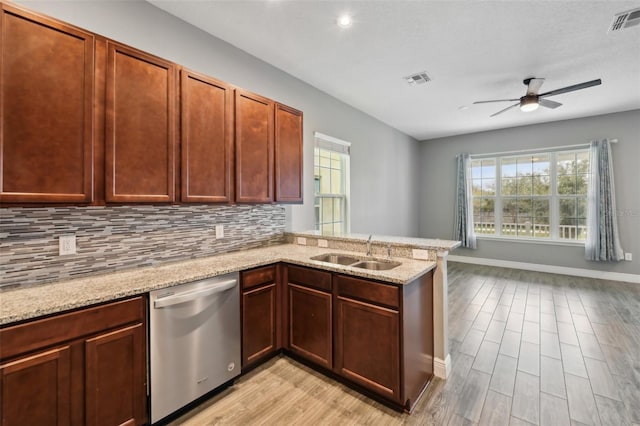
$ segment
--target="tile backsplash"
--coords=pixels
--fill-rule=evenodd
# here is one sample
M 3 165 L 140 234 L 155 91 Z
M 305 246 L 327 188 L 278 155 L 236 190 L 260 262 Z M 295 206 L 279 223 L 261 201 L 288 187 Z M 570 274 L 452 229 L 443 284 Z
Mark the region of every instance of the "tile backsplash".
M 208 256 L 221 253 L 276 244 L 283 241 L 285 228 L 285 208 L 277 205 L 210 205 L 182 206 L 141 206 L 0 208 L 0 287 L 35 284 L 167 262 Z M 76 235 L 77 254 L 58 256 L 58 238 L 62 235 Z M 215 225 L 224 225 L 224 238 L 215 239 Z

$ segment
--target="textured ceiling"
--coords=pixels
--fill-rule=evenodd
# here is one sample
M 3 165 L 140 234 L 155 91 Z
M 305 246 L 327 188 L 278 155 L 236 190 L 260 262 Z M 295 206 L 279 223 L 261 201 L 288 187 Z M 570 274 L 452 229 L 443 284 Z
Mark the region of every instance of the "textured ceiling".
M 406 1 L 398 0 L 376 1 L 263 0 L 259 1 L 148 0 L 158 7 L 410 135 L 419 140 L 466 133 L 603 114 L 640 108 L 640 26 L 614 33 L 607 33 L 614 14 L 640 7 L 640 1 Z M 548 98 L 564 105 L 554 110 L 542 108 L 527 114 L 516 108 L 496 117 L 488 116 L 511 104 L 471 105 L 476 100 L 518 98 L 526 93 L 522 80 L 528 77 L 546 78 L 542 92 L 598 78 L 602 78 L 603 85 Z M 425 70 L 432 79 L 428 84 L 409 86 L 402 77 Z M 350 29 L 341 29 L 335 24 L 337 16 L 345 11 L 353 14 L 354 22 Z

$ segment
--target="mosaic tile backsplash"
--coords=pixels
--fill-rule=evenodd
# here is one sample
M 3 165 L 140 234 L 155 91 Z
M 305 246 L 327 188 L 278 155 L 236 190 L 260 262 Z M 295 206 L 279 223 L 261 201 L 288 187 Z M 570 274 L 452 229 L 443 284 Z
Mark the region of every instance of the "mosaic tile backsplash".
M 284 239 L 285 223 L 285 207 L 274 205 L 204 205 L 200 206 L 140 206 L 37 208 L 0 208 L 0 287 L 36 284 L 172 261 L 209 256 L 220 253 L 281 243 Z M 59 256 L 58 236 L 76 234 L 77 254 Z M 215 239 L 215 225 L 224 225 L 224 238 Z

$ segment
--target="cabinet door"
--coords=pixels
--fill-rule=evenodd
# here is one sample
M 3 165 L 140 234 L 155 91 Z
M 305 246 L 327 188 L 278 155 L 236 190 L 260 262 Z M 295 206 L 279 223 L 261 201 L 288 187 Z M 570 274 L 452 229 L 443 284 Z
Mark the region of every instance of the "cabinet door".
M 70 26 L 31 14 L 1 2 L 0 38 L 0 202 L 90 203 L 93 198 L 92 182 L 93 158 L 93 119 L 94 35 Z
M 384 397 L 400 403 L 400 383 L 399 354 L 400 350 L 399 333 L 399 315 L 397 311 L 350 299 L 338 297 L 337 301 L 336 354 L 335 364 L 337 372 L 348 379 Z
M 174 161 L 175 139 L 175 92 L 176 68 L 174 64 L 133 49 L 109 42 L 108 46 L 106 139 L 105 164 L 105 197 L 107 202 L 174 202 L 175 166 Z
M 181 201 L 186 202 L 233 202 L 232 184 L 233 110 L 233 89 L 227 84 L 193 72 L 182 69 L 181 75 Z
M 9 362 L 0 366 L 0 405 L 2 413 L 2 426 L 43 425 L 70 425 L 70 377 L 71 373 L 70 348 L 66 346 Z
M 248 365 L 253 363 L 264 357 L 268 356 L 277 350 L 277 288 L 276 283 L 259 287 L 249 291 L 243 292 L 242 301 L 242 364 L 243 368 Z
M 146 356 L 145 331 L 142 323 L 131 326 L 97 336 L 86 341 L 86 425 L 140 425 L 146 422 Z
M 331 319 L 332 313 L 332 294 L 288 283 L 288 305 L 289 309 L 288 322 L 288 338 L 290 350 L 328 369 L 332 368 L 332 323 Z
M 274 146 L 273 117 L 274 105 L 272 100 L 244 91 L 236 90 L 236 118 L 236 202 L 273 202 L 273 176 Z
M 303 125 L 302 112 L 277 103 L 276 107 L 275 124 L 275 202 L 303 202 L 303 136 L 302 131 Z

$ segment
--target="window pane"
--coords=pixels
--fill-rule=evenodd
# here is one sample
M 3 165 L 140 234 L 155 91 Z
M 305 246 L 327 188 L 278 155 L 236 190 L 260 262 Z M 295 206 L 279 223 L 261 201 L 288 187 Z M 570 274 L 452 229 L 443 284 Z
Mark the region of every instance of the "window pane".
M 517 176 L 516 175 L 516 159 L 514 158 L 505 158 L 501 159 L 501 173 L 504 178 L 513 177 Z
M 587 201 L 586 197 L 580 197 L 578 198 L 577 199 L 577 213 L 576 217 L 579 218 L 586 218 L 587 214 Z
M 480 179 L 482 176 L 482 171 L 481 167 L 482 164 L 482 160 L 472 160 L 471 163 L 471 177 L 474 179 Z
M 533 179 L 533 195 L 550 195 L 550 177 L 546 175 L 536 175 Z
M 578 174 L 576 177 L 576 194 L 585 195 L 587 194 L 588 180 L 588 175 L 586 174 Z
M 504 196 L 512 195 L 516 195 L 517 193 L 517 180 L 514 176 L 514 178 L 503 178 L 501 184 L 501 194 Z
M 486 178 L 488 179 L 483 179 L 482 184 L 482 189 L 483 195 L 488 196 L 486 195 L 491 196 L 495 195 L 495 187 L 496 189 L 495 179 L 491 178 Z
M 341 194 L 343 193 L 341 185 L 342 184 L 341 171 L 332 169 L 331 172 L 331 187 L 330 192 L 333 194 Z
M 323 194 L 327 194 L 331 193 L 330 178 L 330 169 L 324 168 L 320 168 L 320 193 Z
M 517 203 L 517 212 L 518 216 L 525 216 L 529 217 L 533 216 L 533 212 L 532 199 L 530 198 L 518 198 Z
M 548 219 L 550 212 L 550 204 L 549 199 L 533 199 L 533 214 L 535 218 L 542 217 L 546 217 L 548 225 Z
M 533 160 L 533 175 L 549 175 L 550 171 L 550 158 L 549 154 L 544 154 L 542 155 L 538 155 L 533 157 L 532 162 Z
M 326 151 L 321 150 L 320 157 L 320 164 L 319 162 L 320 167 L 325 167 L 329 168 L 331 166 L 331 162 L 329 156 L 325 155 L 327 154 Z
M 575 153 L 572 152 L 568 153 L 557 153 L 557 174 L 575 174 Z
M 532 218 L 527 216 L 519 216 L 518 218 L 517 235 L 520 236 L 530 237 L 533 236 L 533 225 Z
M 574 224 L 574 220 L 576 217 L 576 200 L 573 198 L 564 198 L 559 200 L 559 221 L 560 225 L 567 225 Z
M 472 195 L 475 196 L 481 196 L 482 194 L 482 179 L 473 179 L 472 182 Z
M 557 181 L 558 183 L 558 195 L 565 195 L 576 194 L 576 179 L 575 175 L 558 175 Z
M 531 195 L 533 186 L 532 185 L 532 177 L 528 176 L 530 177 L 521 177 L 517 178 L 517 191 L 518 195 Z
M 586 151 L 581 151 L 576 153 L 576 172 L 579 173 L 589 173 L 589 152 L 585 150 Z
M 333 198 L 323 198 L 321 206 L 321 215 L 322 213 L 321 219 L 322 223 L 328 223 L 334 221 L 333 206 Z
M 517 165 L 516 169 L 518 176 L 523 176 L 532 175 L 532 156 L 525 156 L 523 157 L 519 157 L 516 159 Z

